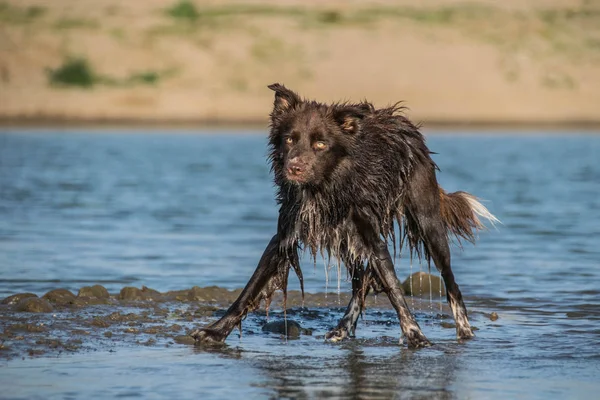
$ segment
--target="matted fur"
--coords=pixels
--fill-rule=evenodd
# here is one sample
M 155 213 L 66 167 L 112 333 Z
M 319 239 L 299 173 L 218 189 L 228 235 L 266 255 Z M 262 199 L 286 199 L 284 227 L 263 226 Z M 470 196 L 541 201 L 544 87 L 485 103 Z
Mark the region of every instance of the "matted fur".
M 271 127 L 269 139 L 271 165 L 277 187 L 277 200 L 281 207 L 278 231 L 281 236 L 282 249 L 290 249 L 302 244 L 306 245 L 314 257 L 320 252 L 338 260 L 348 251 L 354 262 L 367 262 L 371 254 L 351 220 L 353 213 L 360 212 L 385 241 L 391 241 L 395 249 L 407 244 L 411 253 L 430 258 L 417 224 L 404 216 L 410 213 L 406 208 L 407 185 L 416 166 L 437 169 L 418 126 L 414 124 L 402 114 L 404 108 L 398 104 L 382 109 L 375 109 L 371 103 L 342 103 L 327 105 L 312 101 L 301 100 L 297 95 L 277 83 L 269 87 L 276 91 L 285 91 L 286 110 L 282 113 L 276 99 L 274 110 L 271 116 Z M 338 120 L 340 115 L 356 119 L 358 130 L 349 134 L 343 131 L 339 133 L 348 152 L 345 158 L 347 163 L 333 171 L 328 180 L 317 185 L 299 185 L 286 179 L 284 169 L 284 156 L 281 146 L 286 120 L 307 112 L 313 112 L 323 119 Z M 440 211 L 450 233 L 474 243 L 475 238 L 474 231 L 484 227 L 476 214 L 497 222 L 494 216 L 473 196 L 465 192 L 447 193 L 440 187 Z M 400 228 L 401 238 L 396 239 L 394 228 L 397 223 Z
M 331 340 L 341 340 L 353 333 L 367 293 L 372 288 L 386 292 L 399 317 L 402 331 L 410 347 L 424 347 L 430 345 L 408 308 L 395 272 L 388 245 L 393 244 L 395 250 L 407 247 L 409 252 L 434 263 L 441 272 L 447 291 L 447 297 L 455 318 L 458 338 L 467 339 L 473 336 L 460 290 L 454 279 L 450 264 L 449 240 L 452 235 L 474 242 L 476 231 L 483 228 L 480 217 L 496 222 L 496 218 L 473 196 L 465 192 L 447 193 L 438 185 L 436 177 L 437 167 L 418 127 L 402 114 L 403 108 L 399 105 L 378 109 L 368 102 L 327 104 L 301 99 L 297 94 L 281 85 L 275 84 L 269 86 L 275 93 L 269 136 L 269 157 L 277 190 L 277 201 L 280 207 L 277 230 L 264 253 L 254 274 L 238 298 L 221 319 L 207 328 L 195 330 L 192 335 L 199 342 L 222 342 L 249 311 L 258 307 L 263 299 L 268 304 L 276 289 L 282 290 L 286 299 L 289 269 L 295 270 L 304 291 L 298 252 L 303 246 L 316 258 L 318 254 L 344 263 L 352 276 L 353 296 L 346 313 L 338 326 L 326 336 Z M 400 230 L 400 238 L 395 237 L 395 226 Z

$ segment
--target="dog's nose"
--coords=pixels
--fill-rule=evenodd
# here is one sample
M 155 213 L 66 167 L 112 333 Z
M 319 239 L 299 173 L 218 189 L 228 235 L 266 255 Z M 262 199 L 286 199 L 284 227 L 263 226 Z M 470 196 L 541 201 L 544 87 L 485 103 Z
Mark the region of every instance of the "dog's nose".
M 288 167 L 287 169 L 289 174 L 294 175 L 300 175 L 305 172 L 306 167 L 306 163 L 303 162 L 296 157 L 288 161 Z

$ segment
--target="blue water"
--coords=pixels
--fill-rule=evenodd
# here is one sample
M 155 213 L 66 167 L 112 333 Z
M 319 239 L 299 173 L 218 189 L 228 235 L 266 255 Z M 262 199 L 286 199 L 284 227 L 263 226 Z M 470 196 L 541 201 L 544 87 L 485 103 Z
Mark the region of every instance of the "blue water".
M 447 191 L 464 190 L 479 196 L 503 224 L 480 234 L 477 245 L 453 249 L 453 267 L 467 304 L 479 329 L 476 340 L 458 345 L 451 332 L 435 326 L 423 328 L 438 347 L 414 352 L 386 342 L 355 341 L 335 348 L 311 336 L 292 345 L 260 337 L 228 340 L 237 350 L 206 353 L 186 349 L 142 350 L 142 356 L 128 355 L 130 363 L 104 356 L 75 355 L 54 363 L 44 358 L 11 362 L 0 373 L 13 385 L 15 397 L 29 398 L 34 392 L 61 398 L 68 392 L 64 387 L 36 387 L 31 378 L 52 369 L 67 387 L 98 369 L 107 370 L 122 386 L 85 387 L 77 384 L 76 396 L 112 397 L 133 391 L 144 397 L 169 397 L 181 387 L 180 399 L 200 393 L 213 398 L 248 395 L 259 397 L 333 397 L 520 398 L 596 398 L 600 385 L 600 136 L 579 132 L 499 132 L 479 134 L 453 131 L 428 132 L 428 143 L 441 170 L 437 178 Z M 40 295 L 59 286 L 76 291 L 82 286 L 98 282 L 116 294 L 124 285 L 147 286 L 162 291 L 212 285 L 233 289 L 244 286 L 275 228 L 277 211 L 273 196 L 274 190 L 266 161 L 265 131 L 159 131 L 49 130 L 0 132 L 0 298 L 26 290 Z M 322 264 L 303 263 L 308 292 L 336 291 L 335 272 L 326 283 Z M 228 376 L 239 369 L 239 385 L 212 384 L 205 376 Z M 397 272 L 403 280 L 411 271 L 407 258 L 398 261 Z M 147 356 L 161 365 L 157 370 L 146 370 L 143 359 Z M 379 332 L 361 324 L 365 338 L 374 340 Z M 501 318 L 493 323 L 478 313 L 498 312 Z M 130 374 L 130 380 L 116 379 L 120 372 Z M 144 384 L 151 381 L 157 385 L 150 393 Z M 181 379 L 185 384 L 171 386 L 172 379 Z M 83 366 L 81 371 L 72 371 L 72 363 Z M 397 328 L 387 334 L 398 337 Z M 204 378 L 193 380 L 201 370 Z

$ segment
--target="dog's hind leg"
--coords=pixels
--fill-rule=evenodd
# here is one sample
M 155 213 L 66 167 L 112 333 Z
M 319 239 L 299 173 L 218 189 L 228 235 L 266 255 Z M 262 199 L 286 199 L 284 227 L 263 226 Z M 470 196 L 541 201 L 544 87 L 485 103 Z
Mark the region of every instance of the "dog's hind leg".
M 345 260 L 346 265 L 350 271 L 352 282 L 352 297 L 348 305 L 344 315 L 339 322 L 337 326 L 326 334 L 326 339 L 333 342 L 337 342 L 343 340 L 348 337 L 354 337 L 358 319 L 362 313 L 364 298 L 368 293 L 370 287 L 368 283 L 365 286 L 365 278 L 368 282 L 371 271 L 369 267 L 365 270 L 362 263 L 356 262 L 353 263 Z
M 411 313 L 406 302 L 401 284 L 396 275 L 393 262 L 386 243 L 382 242 L 375 248 L 375 253 L 370 263 L 374 273 L 381 283 L 383 291 L 387 294 L 392 305 L 395 309 L 399 318 L 402 331 L 407 341 L 408 347 L 413 348 L 418 348 L 432 345 L 422 332 L 417 322 Z
M 447 292 L 447 301 L 452 310 L 456 325 L 457 339 L 469 339 L 474 337 L 467 315 L 467 310 L 462 298 L 462 294 L 452 272 L 450 260 L 450 253 L 446 231 L 442 223 L 432 223 L 431 222 L 421 227 L 426 243 L 428 251 L 436 266 L 441 273 Z
M 196 343 L 217 343 L 224 342 L 227 337 L 234 328 L 239 325 L 248 312 L 253 310 L 259 307 L 261 300 L 269 300 L 275 290 L 280 289 L 282 285 L 287 278 L 287 274 L 289 270 L 286 265 L 287 259 L 279 252 L 279 240 L 277 234 L 271 240 L 263 254 L 254 273 L 236 301 L 231 305 L 223 317 L 206 328 L 200 328 L 193 331 L 189 334 L 196 340 Z M 283 272 L 286 276 L 281 276 Z
M 409 202 L 405 209 L 405 224 L 411 247 L 415 248 L 421 241 L 425 248 L 425 255 L 433 260 L 437 268 L 441 273 L 447 292 L 447 300 L 452 310 L 456 325 L 457 339 L 468 339 L 474 336 L 468 320 L 466 308 L 458 285 L 455 280 L 451 267 L 451 258 L 449 244 L 448 231 L 440 212 L 440 194 L 438 185 L 435 178 L 434 171 L 427 173 L 422 169 L 415 172 L 415 181 L 420 180 L 420 184 L 413 184 L 409 191 Z

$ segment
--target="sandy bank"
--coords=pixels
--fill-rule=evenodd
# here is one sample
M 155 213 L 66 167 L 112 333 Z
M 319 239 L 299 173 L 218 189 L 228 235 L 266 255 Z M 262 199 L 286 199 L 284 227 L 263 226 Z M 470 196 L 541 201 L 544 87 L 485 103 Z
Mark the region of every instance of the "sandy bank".
M 0 47 L 0 123 L 4 125 L 56 123 L 167 124 L 259 123 L 265 125 L 273 97 L 265 85 L 280 81 L 308 97 L 326 101 L 367 98 L 380 106 L 404 100 L 411 118 L 433 125 L 513 125 L 528 124 L 597 126 L 600 120 L 600 9 L 596 3 L 572 1 L 493 2 L 484 0 L 466 3 L 447 0 L 426 3 L 379 1 L 346 3 L 252 1 L 241 4 L 233 2 L 193 2 L 192 12 L 176 8 L 182 4 L 172 0 L 157 0 L 124 4 L 115 0 L 88 1 L 58 0 L 50 3 L 39 0 L 9 0 L 0 9 L 4 45 Z M 73 60 L 85 60 L 88 86 L 67 85 L 52 79 Z

